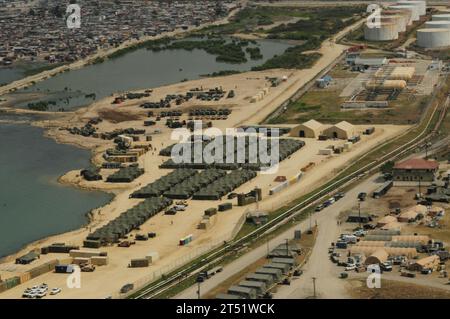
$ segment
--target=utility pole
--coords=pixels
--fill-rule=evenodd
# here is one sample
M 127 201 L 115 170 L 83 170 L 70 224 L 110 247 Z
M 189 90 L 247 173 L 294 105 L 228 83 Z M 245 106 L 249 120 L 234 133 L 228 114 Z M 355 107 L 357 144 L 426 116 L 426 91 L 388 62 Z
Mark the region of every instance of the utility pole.
M 313 283 L 313 297 L 315 300 L 317 296 L 316 295 L 316 283 L 315 285 L 316 281 L 316 277 L 312 277 Z
M 361 228 L 361 201 L 359 201 L 358 204 L 358 210 L 359 224 L 359 228 Z
M 286 256 L 289 256 L 289 239 L 285 239 L 286 241 Z
M 198 283 L 198 290 L 197 291 L 198 299 L 201 299 L 201 295 L 200 288 L 201 282 L 200 281 L 196 282 Z
M 270 253 L 269 244 L 269 239 L 268 237 L 266 241 L 267 247 L 267 257 L 268 257 Z

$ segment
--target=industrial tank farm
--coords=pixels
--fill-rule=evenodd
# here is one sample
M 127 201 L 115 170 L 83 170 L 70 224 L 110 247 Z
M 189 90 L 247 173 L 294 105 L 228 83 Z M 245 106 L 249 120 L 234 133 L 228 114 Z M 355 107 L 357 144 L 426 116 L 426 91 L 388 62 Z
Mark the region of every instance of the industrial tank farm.
M 393 10 L 409 10 L 411 13 L 410 23 L 417 21 L 420 19 L 419 9 L 417 6 L 411 5 L 392 5 L 394 6 L 389 6 L 388 9 Z
M 364 29 L 364 35 L 366 40 L 371 41 L 388 41 L 398 39 L 398 25 L 394 22 L 381 22 L 381 23 L 380 27 L 375 27 L 371 28 L 366 25 Z
M 371 41 L 391 41 L 399 38 L 399 33 L 406 31 L 408 25 L 411 25 L 414 21 L 418 21 L 422 15 L 426 15 L 426 2 L 422 1 L 401 1 L 394 5 L 389 6 L 387 10 L 382 9 L 379 19 L 380 25 L 371 27 L 367 23 L 364 27 L 364 35 L 366 40 Z
M 420 16 L 425 15 L 426 13 L 426 2 L 424 1 L 399 1 L 398 4 L 400 5 L 404 5 L 413 6 L 417 7 L 417 10 Z
M 425 22 L 425 29 L 419 29 L 417 32 L 417 45 L 423 48 L 430 49 L 436 49 L 445 48 L 450 46 L 450 14 L 437 14 L 432 16 L 432 21 Z

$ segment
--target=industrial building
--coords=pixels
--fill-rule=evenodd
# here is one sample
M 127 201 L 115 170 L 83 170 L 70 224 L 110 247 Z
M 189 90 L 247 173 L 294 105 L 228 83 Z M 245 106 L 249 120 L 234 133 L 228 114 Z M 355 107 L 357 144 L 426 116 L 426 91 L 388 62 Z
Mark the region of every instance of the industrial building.
M 419 158 L 413 158 L 395 164 L 393 170 L 393 174 L 394 186 L 417 186 L 420 184 L 424 186 L 429 185 L 434 181 L 439 167 L 439 163 L 433 160 L 427 160 Z
M 322 134 L 323 128 L 323 124 L 313 119 L 310 120 L 293 128 L 290 133 L 290 136 L 294 137 L 311 138 L 318 138 L 318 136 Z
M 337 139 L 344 139 L 346 140 L 351 138 L 355 136 L 356 135 L 356 131 L 355 127 L 351 124 L 345 121 L 342 121 L 328 128 L 323 131 L 323 134 L 330 138 Z

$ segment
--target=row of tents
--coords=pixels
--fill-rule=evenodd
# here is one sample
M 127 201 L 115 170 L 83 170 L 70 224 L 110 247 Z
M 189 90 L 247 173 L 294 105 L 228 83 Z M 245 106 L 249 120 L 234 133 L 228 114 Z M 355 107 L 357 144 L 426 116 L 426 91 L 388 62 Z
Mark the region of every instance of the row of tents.
M 130 209 L 124 212 L 118 217 L 108 223 L 87 236 L 87 241 L 96 241 L 100 243 L 100 245 L 104 245 L 118 242 L 120 238 L 123 238 L 134 229 L 136 229 L 152 217 L 174 203 L 171 199 L 163 197 L 154 197 L 146 200 Z
M 145 198 L 156 197 L 160 196 L 167 191 L 177 184 L 178 184 L 198 173 L 197 170 L 191 169 L 177 169 L 172 172 L 141 188 L 130 195 L 131 198 Z
M 107 182 L 114 183 L 129 183 L 131 182 L 143 174 L 144 174 L 144 169 L 137 167 L 125 167 L 114 173 L 107 178 Z
M 171 158 L 163 163 L 159 167 L 163 169 L 189 168 L 196 169 L 206 169 L 211 168 L 233 170 L 240 168 L 255 170 L 260 170 L 264 167 L 268 167 L 271 163 L 267 163 L 267 159 L 262 160 L 259 151 L 259 144 L 262 139 L 258 139 L 258 142 L 252 145 L 248 143 L 240 145 L 234 144 L 234 148 L 230 151 L 227 147 L 223 147 L 222 152 L 224 153 L 217 156 L 220 160 L 214 158 L 212 163 L 206 162 L 204 158 L 195 159 L 195 146 L 196 142 L 192 143 L 185 143 L 191 147 L 191 153 L 184 160 L 183 154 L 179 154 L 181 161 L 175 161 Z M 278 148 L 277 147 L 278 156 L 277 160 L 280 162 L 287 158 L 295 152 L 302 148 L 305 144 L 303 141 L 291 139 L 279 139 Z M 263 148 L 268 148 L 264 155 L 268 156 L 271 161 L 273 152 L 270 138 L 264 142 Z M 211 155 L 216 157 L 215 151 L 220 151 L 220 149 L 215 149 L 211 146 Z M 209 147 L 208 143 L 204 142 L 199 142 L 205 147 Z M 170 150 L 162 152 L 170 156 L 171 152 Z M 173 145 L 168 148 L 173 148 Z
M 227 174 L 216 180 L 212 183 L 202 188 L 193 195 L 193 200 L 219 200 L 223 196 L 227 194 L 248 181 L 256 177 L 257 173 L 253 171 L 249 170 L 240 170 L 238 171 L 233 171 L 229 174 Z
M 165 191 L 163 195 L 166 197 L 174 199 L 187 199 L 191 197 L 196 192 L 202 188 L 207 187 L 213 182 L 219 178 L 227 174 L 227 172 L 223 170 L 211 169 L 201 171 L 192 176 L 178 184 L 177 184 L 172 187 L 167 191 Z

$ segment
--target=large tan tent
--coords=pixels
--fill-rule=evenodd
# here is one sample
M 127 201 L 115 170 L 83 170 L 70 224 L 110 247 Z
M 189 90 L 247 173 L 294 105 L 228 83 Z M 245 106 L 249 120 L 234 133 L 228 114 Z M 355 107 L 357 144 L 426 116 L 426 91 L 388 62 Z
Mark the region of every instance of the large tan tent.
M 399 235 L 397 236 L 392 236 L 392 241 L 407 242 L 418 242 L 422 244 L 426 244 L 428 243 L 430 239 L 428 236 L 424 235 Z
M 319 122 L 313 119 L 310 120 L 293 128 L 290 133 L 290 136 L 295 137 L 312 138 L 316 138 L 322 133 L 323 129 L 323 125 Z
M 386 246 L 386 241 L 373 241 L 361 240 L 355 245 L 363 247 L 382 247 Z
M 389 256 L 385 249 L 379 249 L 374 252 L 368 257 L 366 258 L 365 263 L 366 265 L 370 265 L 383 263 L 386 262 Z
M 356 135 L 356 131 L 355 127 L 351 124 L 345 121 L 342 121 L 324 130 L 323 134 L 330 138 L 344 139 L 348 139 L 353 137 Z
M 380 227 L 380 229 L 385 230 L 401 230 L 401 229 L 403 225 L 397 221 L 393 221 L 383 225 L 383 226 Z
M 430 269 L 435 270 L 435 269 L 439 264 L 440 260 L 439 256 L 435 255 L 433 255 L 421 259 L 412 264 L 408 267 L 409 270 L 416 271 L 420 271 L 424 269 Z
M 410 259 L 418 255 L 417 250 L 414 248 L 392 247 L 386 247 L 366 246 L 354 246 L 350 248 L 350 252 L 352 255 L 357 254 L 363 254 L 367 256 L 371 255 L 375 252 L 380 249 L 384 249 L 389 255 L 390 256 L 405 256 L 409 258 Z
M 381 227 L 385 225 L 390 223 L 398 221 L 397 220 L 397 218 L 393 216 L 387 215 L 389 216 L 385 216 L 378 221 L 377 224 L 378 227 Z

